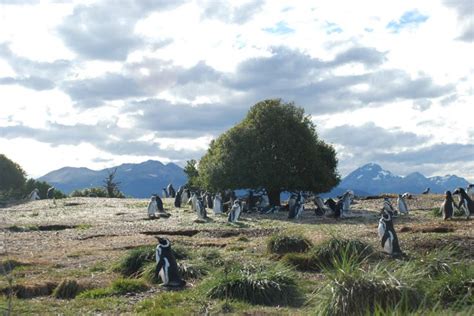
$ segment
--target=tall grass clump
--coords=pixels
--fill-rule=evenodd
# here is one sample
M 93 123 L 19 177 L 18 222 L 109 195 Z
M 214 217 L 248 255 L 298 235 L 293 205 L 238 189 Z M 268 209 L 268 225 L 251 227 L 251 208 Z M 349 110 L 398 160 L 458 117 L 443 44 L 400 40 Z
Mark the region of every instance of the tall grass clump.
M 153 262 L 155 259 L 155 246 L 143 246 L 129 251 L 120 261 L 114 268 L 114 271 L 119 273 L 125 276 L 135 276 L 139 273 L 146 263 Z
M 302 294 L 296 283 L 296 276 L 293 270 L 286 266 L 279 264 L 274 265 L 240 266 L 226 267 L 217 273 L 209 282 L 209 289 L 207 296 L 214 299 L 231 299 L 238 300 L 253 304 L 272 306 L 299 306 L 302 302 Z
M 137 293 L 145 291 L 149 288 L 145 282 L 141 280 L 119 278 L 114 281 L 110 286 L 106 288 L 102 288 L 92 289 L 81 293 L 77 297 L 84 298 L 91 298 L 95 299 L 100 298 L 116 295 L 123 295 L 129 293 Z
M 286 254 L 283 258 L 284 262 L 295 267 L 297 269 L 303 271 L 320 271 L 324 269 L 329 269 L 338 263 L 346 262 L 350 262 L 357 264 L 374 255 L 374 251 L 370 245 L 357 240 L 352 240 L 333 238 L 315 246 L 315 247 L 308 252 L 303 254 L 295 253 Z
M 308 239 L 301 235 L 289 235 L 277 234 L 270 237 L 267 242 L 267 249 L 269 253 L 280 254 L 280 255 L 288 253 L 299 253 L 307 251 L 312 245 L 312 244 Z
M 77 294 L 83 290 L 83 289 L 76 280 L 71 280 L 65 279 L 54 289 L 53 294 L 52 292 L 53 297 L 61 299 L 71 299 L 75 298 Z

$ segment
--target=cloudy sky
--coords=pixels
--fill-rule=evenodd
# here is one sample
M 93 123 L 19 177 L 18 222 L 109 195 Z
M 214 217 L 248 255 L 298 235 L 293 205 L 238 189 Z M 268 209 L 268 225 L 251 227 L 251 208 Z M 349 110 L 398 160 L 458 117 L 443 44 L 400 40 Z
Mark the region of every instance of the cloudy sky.
M 375 162 L 397 174 L 405 175 L 416 170 L 428 175 L 458 174 L 474 182 L 474 103 L 473 90 L 474 68 L 474 9 L 472 0 L 380 1 L 210 0 L 139 0 L 69 1 L 0 0 L 0 152 L 22 165 L 30 176 L 37 177 L 64 166 L 82 166 L 99 169 L 127 162 L 139 162 L 150 159 L 181 164 L 192 158 L 199 159 L 212 139 L 241 120 L 252 105 L 265 98 L 281 98 L 286 101 L 293 101 L 311 115 L 321 138 L 337 147 L 341 176 L 368 162 Z

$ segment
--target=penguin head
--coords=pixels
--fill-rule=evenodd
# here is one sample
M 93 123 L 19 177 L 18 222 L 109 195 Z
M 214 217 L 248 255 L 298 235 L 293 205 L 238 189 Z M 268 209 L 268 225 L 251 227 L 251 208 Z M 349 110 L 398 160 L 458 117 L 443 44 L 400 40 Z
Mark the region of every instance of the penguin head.
M 451 194 L 457 195 L 461 195 L 465 194 L 465 190 L 463 188 L 459 187 Z
M 168 247 L 170 246 L 170 242 L 167 238 L 156 236 L 156 238 L 158 241 L 159 246 L 162 247 Z
M 447 198 L 451 198 L 452 196 L 451 192 L 449 190 L 445 192 L 445 197 Z M 458 190 L 456 190 L 452 193 L 456 194 L 460 194 L 456 192 Z
M 156 196 L 154 195 L 152 195 L 151 198 L 151 200 L 156 200 Z

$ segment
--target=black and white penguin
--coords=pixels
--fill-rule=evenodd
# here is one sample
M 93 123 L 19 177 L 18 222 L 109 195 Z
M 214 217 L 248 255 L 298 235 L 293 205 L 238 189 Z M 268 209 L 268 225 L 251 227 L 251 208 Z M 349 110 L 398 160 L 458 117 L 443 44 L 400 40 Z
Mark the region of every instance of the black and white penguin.
M 342 210 L 341 217 L 345 217 L 350 215 L 351 209 L 350 211 L 350 206 L 354 197 L 354 195 L 353 191 L 349 190 L 345 192 L 342 197 L 342 201 L 343 205 L 342 206 Z
M 186 201 L 188 202 L 186 203 L 191 205 L 191 209 L 192 211 L 196 211 L 197 210 L 197 206 L 198 198 L 197 193 L 193 192 L 191 198 L 190 197 L 188 201 Z
M 470 215 L 474 213 L 474 202 L 469 196 L 463 188 L 458 188 L 452 193 L 455 195 L 460 195 L 459 208 L 463 208 L 467 218 L 469 219 Z
M 445 199 L 442 204 L 440 208 L 444 221 L 445 220 L 452 218 L 454 209 L 454 207 L 459 208 L 456 204 L 454 200 L 450 191 L 446 191 L 445 194 Z
M 397 212 L 392 205 L 389 198 L 384 198 L 383 206 L 383 210 L 390 213 L 392 217 L 396 217 L 397 216 Z
M 382 215 L 379 221 L 378 232 L 379 238 L 381 238 L 381 245 L 386 252 L 391 255 L 401 255 L 402 253 L 399 244 L 398 238 L 394 228 L 393 221 L 393 217 L 391 212 L 384 209 L 382 211 Z
M 213 209 L 213 201 L 211 193 L 207 192 L 206 191 L 205 197 L 206 205 L 209 209 Z
M 181 195 L 181 207 L 186 207 L 186 203 L 187 204 L 190 197 L 190 193 L 189 189 L 184 189 Z
M 30 201 L 40 200 L 39 191 L 40 190 L 36 188 L 30 193 L 29 198 Z
M 328 198 L 324 203 L 324 205 L 328 207 L 331 211 L 334 214 L 336 211 L 336 203 L 332 198 Z
M 239 219 L 242 207 L 239 199 L 236 199 L 229 213 L 228 218 L 228 222 L 237 222 Z
M 171 183 L 167 186 L 167 189 L 168 197 L 175 198 L 176 192 L 174 188 Z
M 53 185 L 52 187 L 48 188 L 47 193 L 47 199 L 53 199 L 54 197 L 54 193 L 55 189 Z
M 161 198 L 156 193 L 155 197 L 156 199 L 156 203 L 158 211 L 158 212 L 163 213 L 164 211 L 163 203 Z
M 175 207 L 180 208 L 181 206 L 181 200 L 182 190 L 178 190 L 178 191 L 175 196 L 175 200 L 174 203 Z
M 316 206 L 315 211 L 315 215 L 317 216 L 321 216 L 325 215 L 326 211 L 326 207 L 327 208 L 324 204 L 322 200 L 319 196 L 315 196 L 314 199 L 314 203 Z
M 159 218 L 158 210 L 157 205 L 156 199 L 156 195 L 153 195 L 150 200 L 148 206 L 147 210 L 148 212 L 148 218 Z
M 430 188 L 428 187 L 421 193 L 424 194 L 429 194 L 430 190 Z
M 288 218 L 291 219 L 297 219 L 303 214 L 304 208 L 304 198 L 302 192 L 299 192 L 296 198 L 294 206 L 291 209 L 290 207 Z
M 174 255 L 171 249 L 171 244 L 169 240 L 165 238 L 157 237 L 158 241 L 158 244 L 156 248 L 156 265 L 155 274 L 160 276 L 163 282 L 163 286 L 171 288 L 182 288 L 186 283 L 181 277 L 179 269 Z
M 398 206 L 398 211 L 399 209 L 400 214 L 408 214 L 409 212 L 408 206 L 404 198 L 400 193 L 398 196 L 397 202 Z
M 402 194 L 402 197 L 405 199 L 412 199 L 413 197 L 413 195 L 408 192 L 406 192 Z
M 166 188 L 163 188 L 162 191 L 162 197 L 164 198 L 168 198 L 169 196 L 168 192 Z
M 341 218 L 343 213 L 343 200 L 341 196 L 336 203 L 335 207 L 334 216 L 336 218 Z
M 207 217 L 207 213 L 206 208 L 204 205 L 202 198 L 197 198 L 196 196 L 195 206 L 195 210 L 199 219 L 201 220 L 205 220 Z M 193 197 L 195 196 L 194 194 Z
M 219 193 L 217 193 L 214 198 L 213 203 L 213 210 L 215 215 L 220 214 L 223 212 L 222 199 L 221 194 Z

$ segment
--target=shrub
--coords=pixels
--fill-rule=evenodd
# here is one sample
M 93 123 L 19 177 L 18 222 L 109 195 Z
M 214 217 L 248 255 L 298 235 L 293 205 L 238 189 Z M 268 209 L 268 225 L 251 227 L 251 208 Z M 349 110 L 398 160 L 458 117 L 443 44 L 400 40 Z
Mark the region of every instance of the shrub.
M 451 306 L 454 307 L 461 307 L 465 305 L 474 305 L 474 297 L 473 293 L 474 281 L 474 266 L 467 264 L 460 264 L 462 265 L 452 266 L 451 271 L 443 274 L 438 278 L 427 284 L 429 297 L 433 303 L 439 303 L 445 307 Z
M 139 274 L 141 269 L 143 268 L 146 263 L 155 261 L 155 246 L 142 246 L 144 247 L 139 247 L 128 252 L 124 258 L 114 267 L 114 271 L 118 272 L 125 276 L 133 276 Z
M 111 286 L 112 293 L 118 295 L 122 294 L 133 293 L 142 292 L 148 289 L 148 287 L 145 283 L 145 282 L 141 280 L 129 279 L 123 279 L 121 278 L 114 281 Z
M 107 192 L 104 188 L 100 187 L 96 187 L 92 188 L 87 188 L 80 190 L 75 190 L 69 195 L 72 197 L 107 197 Z
M 66 279 L 61 282 L 55 289 L 52 294 L 55 298 L 64 299 L 70 299 L 75 298 L 78 293 L 82 290 L 81 286 L 74 280 L 68 280 Z
M 297 285 L 295 273 L 288 267 L 279 264 L 275 265 L 243 266 L 234 266 L 230 269 L 226 268 L 218 272 L 210 282 L 209 286 L 208 297 L 222 299 L 235 299 L 254 304 L 273 306 L 281 305 L 282 306 L 299 306 L 302 302 L 302 298 L 301 293 Z
M 271 236 L 267 242 L 267 250 L 271 253 L 281 254 L 290 253 L 306 252 L 312 245 L 310 241 L 306 238 L 300 235 L 278 235 Z

